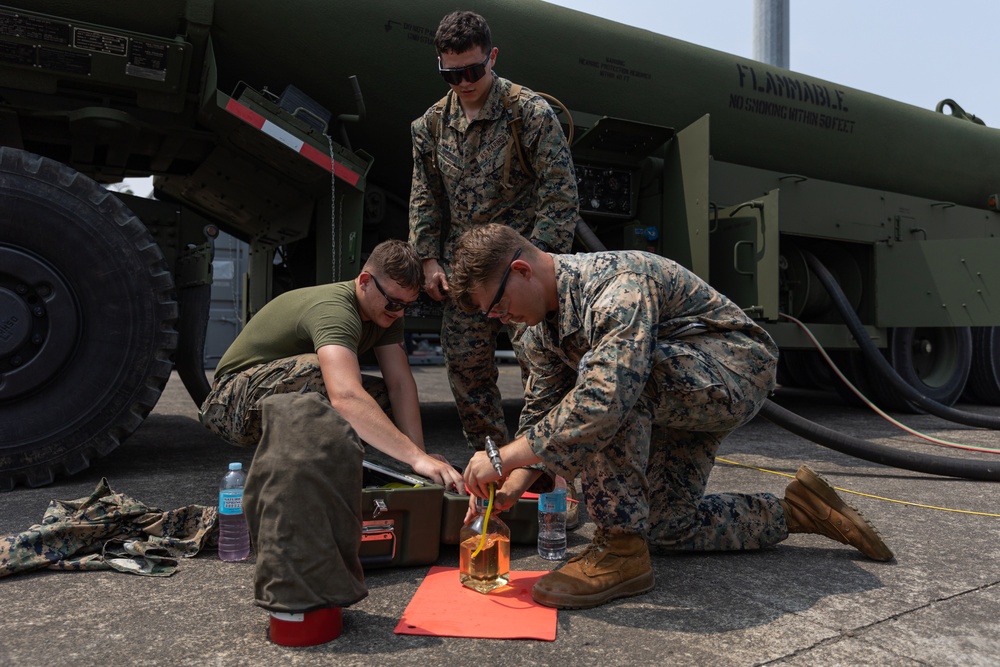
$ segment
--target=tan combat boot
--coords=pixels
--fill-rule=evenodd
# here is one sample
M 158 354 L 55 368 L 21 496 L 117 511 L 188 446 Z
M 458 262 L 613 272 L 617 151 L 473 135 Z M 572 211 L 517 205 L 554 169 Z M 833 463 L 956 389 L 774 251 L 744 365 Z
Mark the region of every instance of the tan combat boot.
M 617 598 L 642 594 L 652 590 L 655 582 L 646 540 L 638 534 L 611 534 L 598 530 L 592 541 L 581 554 L 570 559 L 563 567 L 544 576 L 533 586 L 532 595 L 535 601 L 545 606 L 568 609 L 588 608 L 600 605 Z
M 789 533 L 802 533 L 819 534 L 856 548 L 868 557 L 878 561 L 889 561 L 895 556 L 883 541 L 875 527 L 858 511 L 843 501 L 829 483 L 807 466 L 803 466 L 797 471 L 796 478 L 786 488 L 784 499 L 780 501 Z

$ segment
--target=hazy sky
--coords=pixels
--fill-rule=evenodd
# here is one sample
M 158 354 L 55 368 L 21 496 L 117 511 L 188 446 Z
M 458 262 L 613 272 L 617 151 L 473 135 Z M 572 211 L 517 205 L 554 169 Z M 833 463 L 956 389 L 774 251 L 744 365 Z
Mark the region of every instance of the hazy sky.
M 790 66 L 792 70 L 929 109 L 945 98 L 954 99 L 961 107 L 983 119 L 990 127 L 1000 127 L 1000 0 L 839 0 L 833 3 L 816 0 L 790 0 Z M 746 57 L 752 57 L 753 0 L 547 0 L 557 4 L 708 47 Z

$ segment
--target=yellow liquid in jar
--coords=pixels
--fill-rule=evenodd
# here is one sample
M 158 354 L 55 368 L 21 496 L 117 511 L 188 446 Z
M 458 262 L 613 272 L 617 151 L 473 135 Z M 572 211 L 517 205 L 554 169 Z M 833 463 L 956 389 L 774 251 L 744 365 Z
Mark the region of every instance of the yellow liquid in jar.
M 483 548 L 474 558 L 472 554 L 478 547 L 480 539 L 478 535 L 468 538 L 460 544 L 460 582 L 465 586 L 481 593 L 486 593 L 506 585 L 509 580 L 510 548 L 510 539 L 490 533 L 486 538 Z

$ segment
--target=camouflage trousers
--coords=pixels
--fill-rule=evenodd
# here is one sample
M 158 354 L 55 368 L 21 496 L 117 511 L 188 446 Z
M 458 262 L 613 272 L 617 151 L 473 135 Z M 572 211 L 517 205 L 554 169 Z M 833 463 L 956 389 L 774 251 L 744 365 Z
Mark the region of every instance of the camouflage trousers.
M 303 354 L 257 365 L 216 379 L 211 392 L 206 398 L 198 415 L 203 425 L 232 444 L 244 446 L 256 446 L 261 437 L 261 401 L 272 395 L 291 393 L 317 393 L 328 399 L 327 393 L 316 354 Z M 391 414 L 387 390 L 382 378 L 362 374 L 362 383 L 364 388 L 387 414 Z
M 655 397 L 645 394 L 626 418 L 613 442 L 584 462 L 580 472 L 588 511 L 597 525 L 612 532 L 633 532 L 646 535 L 651 546 L 663 550 L 697 551 L 757 549 L 781 542 L 788 534 L 782 510 L 774 494 L 704 493 L 720 444 L 733 430 L 754 418 L 773 385 L 774 363 L 758 370 L 765 379 L 740 377 L 697 350 L 666 361 L 668 368 L 654 376 L 659 390 Z
M 502 325 L 498 319 L 485 317 L 478 313 L 466 314 L 449 301 L 444 306 L 442 317 L 441 343 L 449 381 L 465 436 L 470 448 L 481 450 L 485 447 L 485 437 L 490 436 L 499 444 L 508 443 L 508 430 L 505 422 L 500 393 L 497 383 L 499 374 L 495 358 L 497 337 L 504 328 L 511 340 L 524 380 L 526 372 L 518 341 L 522 328 Z

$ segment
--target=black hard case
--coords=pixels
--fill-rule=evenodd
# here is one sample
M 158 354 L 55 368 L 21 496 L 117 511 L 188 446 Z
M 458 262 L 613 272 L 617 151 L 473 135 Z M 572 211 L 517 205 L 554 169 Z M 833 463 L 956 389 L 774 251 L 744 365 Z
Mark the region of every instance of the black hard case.
M 444 488 L 418 476 L 401 473 L 372 462 L 364 461 L 362 504 L 363 534 L 359 553 L 363 567 L 367 569 L 386 567 L 433 564 L 439 557 L 443 498 Z M 385 488 L 386 484 L 402 485 L 398 488 Z

